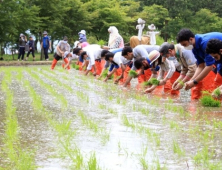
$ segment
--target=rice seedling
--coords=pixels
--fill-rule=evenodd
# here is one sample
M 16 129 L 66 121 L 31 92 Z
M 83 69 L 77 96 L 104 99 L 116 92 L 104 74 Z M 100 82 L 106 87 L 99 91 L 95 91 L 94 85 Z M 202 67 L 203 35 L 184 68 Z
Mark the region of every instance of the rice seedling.
M 72 66 L 74 69 L 79 70 L 80 68 L 80 66 L 74 63 L 73 62 Z
M 116 98 L 117 104 L 120 104 L 120 100 L 121 100 L 118 96 L 117 100 Z
M 179 157 L 186 155 L 185 154 L 184 152 L 180 147 L 178 143 L 179 142 L 173 141 L 173 151 L 176 155 L 177 153 Z
M 124 125 L 133 129 L 134 131 L 136 128 L 136 127 L 134 123 L 130 122 L 125 114 L 123 114 L 121 118 Z
M 139 157 L 139 162 L 140 164 L 143 169 L 144 170 L 148 170 L 149 169 L 148 160 L 147 162 L 146 157 L 148 150 L 148 148 L 143 146 L 142 153 Z
M 11 84 L 12 79 L 11 78 L 11 73 L 7 72 L 5 72 L 5 78 L 1 83 L 1 87 L 6 96 L 5 103 L 6 107 L 5 114 L 6 112 L 5 129 L 5 135 L 3 139 L 4 148 L 0 151 L 3 157 L 6 161 L 3 168 L 6 169 L 19 169 L 29 170 L 36 169 L 35 162 L 34 158 L 35 154 L 34 150 L 22 148 L 20 141 L 20 136 L 17 117 L 16 112 L 16 108 L 13 104 L 13 94 L 9 88 Z
M 159 83 L 160 81 L 155 78 L 151 78 L 149 81 L 149 84 L 154 85 L 159 85 Z
M 112 108 L 108 108 L 108 112 L 114 115 L 117 115 L 118 114 L 116 110 Z
M 133 70 L 130 70 L 128 74 L 130 77 L 136 77 L 137 76 L 137 72 Z
M 180 128 L 179 125 L 177 125 L 179 124 L 174 121 L 170 121 L 169 124 L 170 122 L 170 127 L 171 129 L 175 129 L 177 132 Z
M 106 104 L 101 104 L 100 102 L 99 107 L 99 108 L 103 110 L 106 109 Z
M 160 135 L 154 132 L 153 131 L 152 136 L 153 138 L 157 147 L 159 147 L 161 142 L 160 139 Z
M 202 106 L 209 107 L 220 107 L 221 106 L 221 102 L 219 100 L 215 100 L 211 95 L 204 95 L 200 100 L 200 101 L 202 105 Z
M 143 88 L 144 87 L 151 86 L 152 85 L 151 81 L 146 81 L 142 83 Z
M 205 165 L 209 164 L 209 160 L 212 158 L 213 154 L 213 152 L 209 152 L 209 150 L 208 146 L 203 146 L 205 147 L 201 149 L 203 150 L 198 151 L 194 157 L 193 156 L 194 162 L 194 163 L 198 165 L 198 164 L 202 164 Z
M 89 162 L 88 160 L 86 169 L 89 170 L 101 170 L 101 168 L 99 167 L 95 152 L 94 152 L 90 155 Z
M 221 94 L 221 92 L 219 88 L 218 88 L 214 90 L 213 94 L 217 97 L 219 97 Z

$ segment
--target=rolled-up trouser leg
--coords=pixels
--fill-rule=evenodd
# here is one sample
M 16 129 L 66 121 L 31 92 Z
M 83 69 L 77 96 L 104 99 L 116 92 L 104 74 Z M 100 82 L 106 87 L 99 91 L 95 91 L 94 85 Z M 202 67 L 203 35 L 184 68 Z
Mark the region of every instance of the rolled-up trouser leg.
M 69 60 L 68 62 L 68 58 L 64 58 L 65 65 L 66 64 L 68 64 Z M 70 66 L 68 66 L 67 68 L 69 71 L 70 67 Z

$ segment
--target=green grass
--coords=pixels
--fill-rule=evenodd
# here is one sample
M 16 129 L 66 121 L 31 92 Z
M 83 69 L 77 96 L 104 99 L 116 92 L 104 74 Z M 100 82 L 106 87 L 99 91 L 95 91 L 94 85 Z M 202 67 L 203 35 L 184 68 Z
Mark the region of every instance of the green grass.
M 5 55 L 7 54 L 3 55 L 3 59 L 5 59 L 3 61 L 17 61 L 18 59 L 18 54 L 14 54 L 14 60 L 13 60 L 13 56 L 11 55 Z M 35 61 L 40 61 L 41 54 L 39 53 L 35 53 Z M 30 54 L 27 61 L 33 61 L 33 58 L 31 54 Z M 54 56 L 53 58 L 53 54 L 49 53 L 49 60 L 53 60 Z M 24 57 L 24 61 L 26 59 L 27 53 L 26 53 Z M 43 58 L 43 61 L 45 61 L 45 58 Z M 21 57 L 20 60 L 21 62 Z M 0 62 L 2 62 L 1 60 Z
M 221 106 L 221 102 L 217 100 L 216 100 L 210 95 L 204 95 L 200 100 L 200 101 L 202 105 L 202 106 L 209 107 L 220 107 Z

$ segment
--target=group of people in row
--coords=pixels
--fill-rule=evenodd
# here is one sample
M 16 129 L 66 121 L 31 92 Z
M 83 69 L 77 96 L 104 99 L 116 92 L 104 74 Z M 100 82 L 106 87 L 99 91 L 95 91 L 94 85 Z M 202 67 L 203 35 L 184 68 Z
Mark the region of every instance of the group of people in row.
M 76 47 L 70 53 L 70 46 L 67 41 L 67 36 L 57 45 L 57 50 L 52 63 L 51 69 L 53 69 L 59 59 L 63 59 L 65 63 L 63 68 L 70 69 L 70 60 L 77 59 L 81 71 L 84 71 L 86 76 L 90 71 L 94 76 L 101 77 L 104 71 L 109 68 L 108 76 L 103 80 L 106 81 L 114 73 L 114 82 L 121 84 L 125 87 L 129 86 L 132 78 L 138 78 L 138 87 L 141 87 L 142 83 L 146 82 L 152 78 L 156 78 L 159 80 L 159 84 L 154 84 L 146 88 L 144 92 L 148 93 L 153 92 L 153 93 L 162 92 L 169 93 L 173 95 L 179 95 L 179 90 L 183 88 L 187 90 L 191 89 L 191 99 L 199 99 L 202 95 L 201 91 L 207 91 L 212 92 L 217 88 L 219 88 L 221 92 L 220 98 L 222 98 L 222 33 L 214 32 L 203 34 L 198 34 L 194 35 L 189 29 L 183 29 L 178 32 L 177 40 L 178 44 L 171 44 L 164 42 L 161 46 L 155 45 L 139 45 L 132 49 L 131 47 L 125 46 L 118 40 L 119 43 L 114 43 L 114 45 L 104 49 L 99 45 L 89 45 L 89 44 L 82 46 L 83 42 L 76 43 Z M 130 70 L 135 70 L 137 73 L 133 76 L 129 75 Z M 119 37 L 118 30 L 114 28 L 116 39 Z M 109 28 L 110 36 L 112 36 L 112 32 Z M 113 42 L 115 42 L 115 38 L 113 36 Z

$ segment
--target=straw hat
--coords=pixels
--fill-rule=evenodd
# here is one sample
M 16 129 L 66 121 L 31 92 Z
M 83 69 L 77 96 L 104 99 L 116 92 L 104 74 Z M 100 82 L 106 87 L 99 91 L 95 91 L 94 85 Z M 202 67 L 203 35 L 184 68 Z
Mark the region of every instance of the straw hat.
M 157 60 L 160 56 L 160 53 L 156 50 L 154 50 L 150 52 L 148 56 L 149 60 L 150 60 L 150 64 L 151 64 Z
M 154 24 L 150 24 L 152 25 L 148 25 L 148 28 L 151 30 L 155 30 L 156 28 Z

